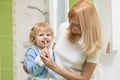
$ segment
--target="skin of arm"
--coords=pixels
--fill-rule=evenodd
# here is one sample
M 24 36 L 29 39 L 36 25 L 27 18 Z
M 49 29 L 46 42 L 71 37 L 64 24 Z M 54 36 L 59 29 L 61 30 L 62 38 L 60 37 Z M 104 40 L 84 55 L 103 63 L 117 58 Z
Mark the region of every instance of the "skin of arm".
M 40 56 L 45 64 L 47 66 L 51 69 L 55 71 L 55 72 L 59 74 L 68 80 L 90 80 L 91 77 L 97 64 L 95 63 L 85 62 L 84 67 L 83 65 L 83 69 L 81 73 L 82 74 L 77 74 L 69 71 L 66 69 L 61 67 L 54 62 L 49 55 L 48 51 L 43 50 L 42 55 Z

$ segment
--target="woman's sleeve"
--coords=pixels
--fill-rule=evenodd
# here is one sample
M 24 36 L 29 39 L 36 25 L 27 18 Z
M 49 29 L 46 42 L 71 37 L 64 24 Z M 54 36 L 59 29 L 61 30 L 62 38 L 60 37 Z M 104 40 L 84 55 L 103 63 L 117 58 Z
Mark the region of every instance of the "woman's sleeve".
M 94 63 L 98 63 L 99 62 L 100 52 L 102 51 L 98 50 L 96 54 L 94 56 L 90 57 L 88 56 L 86 61 L 89 62 Z

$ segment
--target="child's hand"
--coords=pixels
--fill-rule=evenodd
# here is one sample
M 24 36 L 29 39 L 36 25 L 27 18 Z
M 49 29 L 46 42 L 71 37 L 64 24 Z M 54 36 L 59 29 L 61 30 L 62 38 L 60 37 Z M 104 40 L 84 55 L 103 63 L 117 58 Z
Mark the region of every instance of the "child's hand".
M 40 59 L 42 54 L 43 55 L 46 57 L 48 57 L 49 51 L 47 47 L 47 40 L 44 40 L 44 48 L 41 50 Z M 45 54 L 46 53 L 48 54 Z
M 42 55 L 46 57 L 46 58 L 50 57 L 50 53 L 47 47 L 46 46 L 43 50 L 42 48 L 41 55 Z
M 48 47 L 47 43 L 47 40 L 45 40 L 44 43 L 44 48 L 47 48 Z

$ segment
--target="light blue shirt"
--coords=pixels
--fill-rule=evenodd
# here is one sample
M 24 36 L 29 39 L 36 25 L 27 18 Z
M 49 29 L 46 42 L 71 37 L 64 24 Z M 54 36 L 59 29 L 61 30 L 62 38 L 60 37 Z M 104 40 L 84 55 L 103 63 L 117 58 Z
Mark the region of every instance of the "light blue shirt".
M 36 60 L 37 56 L 39 56 L 41 52 L 40 51 L 40 50 L 37 46 L 33 45 L 31 46 L 30 46 L 27 50 L 25 54 L 25 62 L 24 63 L 30 75 L 34 77 L 45 78 L 48 76 L 48 67 L 44 65 L 45 66 L 40 66 L 37 62 L 36 64 L 35 58 Z M 54 77 L 55 74 L 52 70 L 50 74 L 52 78 L 53 77 Z M 53 51 L 52 52 L 51 56 L 55 61 L 55 57 Z M 30 80 L 30 79 L 29 78 L 29 80 Z

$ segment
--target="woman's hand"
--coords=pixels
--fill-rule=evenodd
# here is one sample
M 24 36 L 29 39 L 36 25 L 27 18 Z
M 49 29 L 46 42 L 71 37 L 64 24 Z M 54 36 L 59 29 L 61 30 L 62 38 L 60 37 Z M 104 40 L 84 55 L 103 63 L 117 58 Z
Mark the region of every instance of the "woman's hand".
M 40 56 L 46 66 L 47 66 L 51 69 L 54 69 L 56 66 L 56 64 L 52 58 L 51 58 L 49 50 L 46 48 L 45 47 L 42 51 Z

